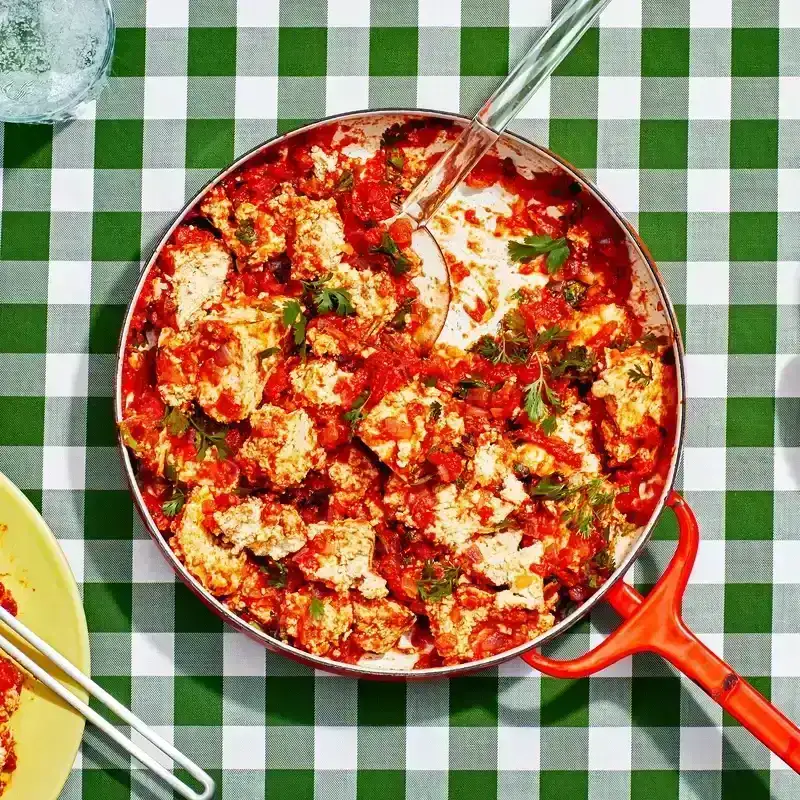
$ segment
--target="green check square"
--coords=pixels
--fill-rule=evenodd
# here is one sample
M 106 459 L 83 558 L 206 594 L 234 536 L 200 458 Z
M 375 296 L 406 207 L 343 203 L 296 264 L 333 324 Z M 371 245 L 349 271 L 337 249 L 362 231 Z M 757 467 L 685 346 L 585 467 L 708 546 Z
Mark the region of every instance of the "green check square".
M 730 168 L 735 169 L 778 169 L 778 130 L 779 126 L 777 120 L 731 120 L 730 139 Z
M 115 353 L 117 349 L 126 307 L 118 305 L 91 305 L 90 312 L 89 348 L 90 354 Z
M 4 322 L 0 327 L 0 352 L 7 353 L 46 353 L 47 315 L 48 307 L 44 304 L 0 304 L 0 318 Z
M 496 682 L 479 677 L 465 677 L 453 679 L 449 684 L 450 726 L 455 727 L 496 727 L 498 720 L 498 699 Z
M 639 232 L 656 261 L 685 261 L 687 256 L 687 214 L 680 212 L 639 212 Z
M 772 633 L 772 584 L 758 584 L 750 583 L 734 584 L 728 583 L 725 587 L 724 627 L 725 633 Z
M 567 161 L 581 169 L 594 169 L 597 164 L 597 133 L 598 129 L 597 120 L 587 119 L 551 119 L 549 129 L 549 147 Z
M 683 28 L 643 28 L 641 32 L 642 36 L 641 57 L 641 77 L 680 77 L 689 75 L 690 63 L 690 32 L 689 27 Z
M 652 536 L 654 540 L 663 540 L 676 541 L 678 538 L 678 528 L 676 515 L 670 511 L 664 510 L 660 515 L 654 527 Z
M 688 122 L 684 120 L 642 120 L 640 124 L 640 168 L 685 170 L 688 162 Z
M 92 259 L 96 261 L 114 261 L 135 262 L 140 260 L 141 254 L 141 214 L 136 212 L 95 212 L 93 216 L 92 235 Z
M 587 30 L 575 46 L 556 69 L 553 74 L 559 76 L 599 76 L 599 30 L 596 26 Z
M 671 677 L 636 677 L 632 682 L 632 717 L 634 724 L 640 727 L 678 727 L 680 723 L 680 679 Z
M 738 77 L 774 77 L 779 76 L 779 30 L 775 28 L 733 28 L 732 33 L 731 66 L 731 75 Z
M 306 77 L 317 77 L 326 75 L 327 67 L 327 28 L 281 27 L 279 31 L 278 50 L 278 76 L 291 77 L 295 76 Z
M 775 398 L 770 397 L 743 398 L 739 397 L 728 397 L 727 402 L 726 441 L 727 447 L 773 447 L 774 441 Z
M 143 163 L 143 120 L 96 120 L 95 125 L 95 157 L 94 164 L 96 169 L 124 168 L 128 169 L 141 170 Z
M 49 257 L 50 214 L 46 212 L 20 211 L 4 211 L 2 215 L 2 225 L 0 229 L 0 260 L 14 260 L 23 261 L 28 260 L 47 261 Z
M 127 770 L 105 768 L 107 769 L 87 769 L 81 771 L 82 796 L 84 800 L 97 800 L 101 798 L 105 800 L 131 800 L 131 773 Z
M 379 798 L 383 800 L 405 800 L 406 795 L 405 788 L 405 772 L 400 770 L 359 770 L 357 774 L 356 800 L 375 800 Z
M 209 610 L 201 600 L 183 583 L 175 583 L 175 631 L 183 633 L 221 633 L 223 629 L 223 621 Z
M 290 132 L 298 129 L 316 121 L 313 119 L 284 119 L 277 119 L 277 133 L 282 134 Z
M 730 216 L 729 255 L 731 261 L 777 261 L 778 249 L 778 214 L 771 212 L 732 212 Z
M 33 168 L 51 169 L 52 164 L 53 125 L 38 125 L 5 123 L 3 133 L 3 165 L 5 169 L 20 168 L 28 169 Z
M 87 423 L 86 446 L 104 446 L 113 447 L 117 444 L 116 425 L 114 419 L 112 398 L 102 397 L 88 397 L 87 402 Z
M 725 495 L 725 538 L 733 540 L 771 540 L 773 535 L 774 498 L 772 492 L 762 491 L 728 491 Z
M 673 308 L 683 342 L 686 342 L 686 304 L 674 303 Z
M 315 718 L 314 708 L 315 692 L 314 678 L 309 676 L 267 676 L 266 681 L 266 724 L 272 726 L 313 726 Z
M 768 700 L 771 700 L 771 676 L 748 676 L 747 681 L 762 695 Z M 726 711 L 723 711 L 723 725 L 733 727 L 740 724 L 737 720 Z
M 775 354 L 776 344 L 777 308 L 773 305 L 731 305 L 728 311 L 728 352 L 732 354 Z
M 358 681 L 358 719 L 359 725 L 373 726 L 391 726 L 402 727 L 406 725 L 406 687 L 404 683 L 387 683 L 372 681 Z
M 314 800 L 314 783 L 315 773 L 312 769 L 296 770 L 288 769 L 276 770 L 268 769 L 265 774 L 266 792 L 266 800 L 285 800 L 290 797 L 294 800 Z
M 134 512 L 130 492 L 117 490 L 87 490 L 83 493 L 84 505 L 84 538 L 95 540 L 101 539 L 124 540 L 132 538 Z
M 94 679 L 103 689 L 112 695 L 115 699 L 126 707 L 130 709 L 132 696 L 131 682 L 131 677 L 127 675 L 122 675 L 118 676 L 95 676 Z M 107 720 L 118 725 L 118 720 L 116 716 L 101 703 L 90 696 L 90 707 L 96 711 Z
M 631 772 L 631 789 L 630 800 L 679 800 L 679 770 L 637 770 Z
M 43 512 L 42 511 L 42 490 L 35 490 L 27 489 L 22 491 L 27 499 L 32 503 L 39 513 Z
M 187 76 L 236 76 L 237 46 L 237 29 L 232 27 L 225 28 L 213 27 L 190 27 L 188 33 L 188 49 Z
M 588 800 L 588 772 L 584 770 L 547 770 L 541 772 L 539 779 L 540 783 L 539 796 L 542 800 L 553 800 L 557 798 L 565 800 Z
M 451 800 L 497 800 L 497 770 L 450 770 L 448 774 L 448 795 Z
M 216 119 L 187 119 L 186 124 L 186 168 L 222 170 L 234 159 L 234 120 Z
M 766 770 L 723 770 L 721 774 L 722 784 L 721 800 L 768 800 L 772 797 L 770 789 L 770 773 Z
M 567 680 L 541 677 L 541 726 L 575 727 L 588 727 L 589 721 L 589 679 Z
M 174 723 L 177 727 L 181 725 L 200 726 L 222 726 L 222 698 L 223 680 L 221 676 L 206 676 L 176 676 L 174 680 Z
M 11 446 L 32 446 L 41 447 L 43 443 L 45 399 L 41 397 L 8 397 L 0 396 L 0 445 Z
M 85 583 L 83 600 L 89 629 L 94 632 L 127 633 L 131 632 L 132 608 L 132 595 L 130 583 Z
M 114 55 L 112 63 L 112 75 L 122 77 L 141 77 L 145 75 L 146 59 L 146 28 L 117 28 L 115 36 Z
M 461 75 L 468 76 L 504 76 L 508 73 L 509 31 L 507 27 L 485 28 L 462 27 L 460 37 L 460 67 Z
M 405 76 L 416 76 L 418 72 L 418 27 L 372 27 L 370 31 L 370 41 L 369 64 L 370 75 L 378 77 Z

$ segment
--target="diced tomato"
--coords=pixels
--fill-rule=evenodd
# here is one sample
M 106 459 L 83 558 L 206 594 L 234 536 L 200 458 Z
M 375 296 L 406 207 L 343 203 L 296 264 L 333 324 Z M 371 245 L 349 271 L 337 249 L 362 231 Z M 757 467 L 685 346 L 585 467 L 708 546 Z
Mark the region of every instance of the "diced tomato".
M 389 233 L 396 245 L 400 248 L 406 248 L 410 246 L 412 237 L 413 229 L 412 223 L 407 218 L 401 218 L 394 221 L 389 228 Z

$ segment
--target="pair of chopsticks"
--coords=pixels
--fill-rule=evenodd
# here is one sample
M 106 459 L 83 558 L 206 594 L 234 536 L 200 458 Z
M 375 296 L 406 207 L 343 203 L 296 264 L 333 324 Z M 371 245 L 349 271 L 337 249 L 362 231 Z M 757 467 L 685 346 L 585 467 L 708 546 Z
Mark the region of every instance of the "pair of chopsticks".
M 187 800 L 209 800 L 214 796 L 215 785 L 210 776 L 169 743 L 153 731 L 129 710 L 93 681 L 82 673 L 78 668 L 7 611 L 0 606 L 0 620 L 65 674 L 163 753 L 187 771 L 204 789 L 199 793 L 181 781 L 171 772 L 128 738 L 41 667 L 0 633 L 0 648 L 48 688 L 168 784 L 180 795 Z

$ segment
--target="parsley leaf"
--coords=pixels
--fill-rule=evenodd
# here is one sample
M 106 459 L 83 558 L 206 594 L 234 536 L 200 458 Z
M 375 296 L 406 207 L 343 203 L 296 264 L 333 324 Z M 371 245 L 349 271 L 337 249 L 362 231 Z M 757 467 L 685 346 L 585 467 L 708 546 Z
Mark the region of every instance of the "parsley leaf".
M 487 335 L 482 336 L 471 349 L 494 364 L 503 363 L 523 363 L 527 361 L 530 355 L 530 343 L 522 315 L 515 309 L 506 314 L 500 324 L 500 330 L 497 338 Z
M 546 264 L 549 274 L 555 274 L 569 257 L 569 250 L 566 239 L 562 237 L 555 239 L 547 235 L 533 235 L 524 237 L 523 241 L 510 241 L 508 245 L 508 255 L 512 262 L 527 262 L 538 256 L 547 254 Z
M 197 460 L 203 461 L 210 447 L 215 447 L 219 458 L 225 460 L 231 453 L 230 447 L 227 444 L 225 439 L 228 429 L 226 426 L 217 426 L 215 430 L 210 430 L 206 425 L 193 417 L 189 417 L 189 423 L 195 429 L 194 442 L 197 453 Z
M 288 570 L 286 566 L 280 562 L 269 558 L 268 563 L 260 565 L 261 570 L 267 575 L 267 579 L 268 585 L 278 588 L 283 588 L 287 585 Z
M 304 281 L 303 285 L 306 292 L 310 293 L 312 301 L 320 314 L 329 313 L 335 313 L 341 316 L 355 313 L 352 303 L 351 293 L 345 289 L 328 287 L 324 286 L 333 278 L 330 272 L 323 277 L 313 281 Z
M 646 373 L 640 364 L 636 363 L 627 373 L 633 383 L 641 384 L 643 386 L 649 385 L 653 379 L 653 366 L 652 362 L 648 362 L 648 370 Z
M 380 143 L 380 148 L 387 148 L 406 138 L 406 131 L 402 123 L 396 123 L 385 130 L 382 135 Z
M 324 614 L 324 605 L 323 601 L 318 598 L 312 598 L 309 606 L 309 610 L 311 617 L 317 620 L 321 619 Z
M 334 187 L 334 192 L 343 192 L 352 190 L 354 183 L 354 177 L 351 170 L 344 170 L 341 174 Z
M 188 428 L 190 423 L 189 418 L 185 413 L 178 408 L 169 408 L 160 423 L 160 427 L 165 427 L 170 435 L 175 436 L 179 436 L 185 433 Z
M 411 266 L 411 262 L 406 256 L 402 254 L 395 242 L 388 232 L 384 232 L 379 246 L 371 248 L 371 252 L 376 253 L 380 253 L 387 256 L 391 259 L 393 272 L 396 276 L 408 272 Z
M 174 487 L 172 495 L 170 498 L 162 503 L 162 510 L 165 516 L 171 518 L 177 516 L 184 506 L 186 497 L 184 493 L 179 487 Z
M 540 376 L 525 388 L 524 408 L 531 422 L 540 422 L 546 415 L 547 411 L 545 399 L 556 413 L 562 413 L 563 405 L 558 397 L 551 389 L 546 382 L 544 368 L 540 357 L 537 352 L 536 357 L 539 363 L 540 371 Z
M 616 495 L 613 489 L 607 489 L 602 479 L 596 478 L 577 490 L 578 498 L 576 503 L 562 512 L 562 518 L 566 525 L 585 538 L 589 536 L 595 521 L 597 509 L 611 504 Z
M 556 378 L 561 377 L 568 372 L 577 375 L 583 375 L 590 371 L 595 363 L 595 357 L 589 352 L 585 346 L 577 346 L 568 350 L 560 361 L 551 366 L 551 374 Z
M 421 600 L 425 601 L 432 600 L 437 601 L 452 594 L 460 572 L 459 567 L 439 565 L 439 570 L 432 560 L 426 560 L 422 570 L 421 577 L 417 582 L 417 588 Z
M 668 345 L 669 341 L 668 336 L 659 336 L 651 332 L 649 332 L 641 338 L 641 344 L 643 349 L 650 353 L 656 353 L 660 347 Z
M 407 298 L 398 308 L 389 324 L 395 329 L 400 331 L 404 330 L 407 324 L 409 315 L 415 301 L 414 298 Z
M 299 348 L 300 353 L 304 356 L 306 351 L 306 344 L 305 340 L 306 332 L 307 319 L 298 301 L 292 300 L 286 303 L 283 307 L 282 319 L 285 326 L 292 328 L 294 345 Z
M 438 376 L 432 375 L 428 375 L 424 377 L 423 376 L 422 381 L 423 385 L 427 387 L 437 387 L 439 379 Z
M 565 301 L 572 307 L 576 307 L 582 300 L 587 290 L 587 285 L 577 280 L 569 280 L 564 282 L 562 290 Z
M 541 423 L 541 427 L 543 432 L 548 436 L 552 435 L 556 429 L 557 421 L 555 417 L 551 415 L 544 418 Z
M 471 375 L 460 380 L 458 384 L 459 387 L 454 394 L 454 396 L 460 399 L 466 399 L 469 389 L 488 389 L 490 388 L 487 382 L 477 376 Z
M 429 419 L 432 421 L 436 421 L 440 419 L 442 415 L 443 409 L 442 404 L 435 400 L 429 407 Z
M 342 417 L 344 421 L 349 422 L 353 431 L 358 423 L 364 417 L 363 408 L 371 394 L 370 390 L 364 390 L 353 402 L 349 411 L 343 413 Z
M 542 347 L 546 348 L 552 344 L 560 342 L 566 339 L 569 335 L 569 331 L 556 325 L 546 329 L 538 334 L 535 338 L 533 343 L 536 348 Z
M 387 156 L 387 164 L 399 171 L 402 171 L 404 166 L 405 160 L 403 153 L 399 149 L 395 148 L 388 152 L 390 153 Z
M 255 243 L 257 237 L 253 221 L 250 219 L 246 219 L 240 223 L 235 232 L 235 237 L 241 242 L 246 245 L 251 245 Z
M 575 489 L 568 484 L 556 481 L 552 476 L 547 476 L 540 479 L 536 484 L 532 484 L 528 489 L 529 496 L 534 497 L 541 497 L 547 499 L 556 501 L 565 499 L 574 493 Z
M 258 355 L 259 359 L 263 360 L 264 359 L 280 353 L 281 353 L 281 347 L 271 347 L 266 349 L 259 352 Z

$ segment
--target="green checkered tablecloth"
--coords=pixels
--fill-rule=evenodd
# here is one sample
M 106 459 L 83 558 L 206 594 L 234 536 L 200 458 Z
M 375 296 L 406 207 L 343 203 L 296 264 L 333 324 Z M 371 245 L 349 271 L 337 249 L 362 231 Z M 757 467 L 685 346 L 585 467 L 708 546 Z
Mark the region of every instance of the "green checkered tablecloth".
M 185 199 L 235 156 L 276 133 L 328 114 L 369 107 L 418 106 L 472 113 L 551 17 L 547 0 L 117 0 L 117 52 L 108 89 L 76 122 L 52 127 L 0 127 L 0 468 L 35 501 L 61 542 L 81 587 L 90 628 L 94 678 L 218 778 L 221 798 L 414 799 L 739 800 L 800 798 L 800 780 L 694 687 L 654 657 L 637 657 L 589 680 L 561 681 L 541 677 L 519 662 L 453 682 L 378 684 L 326 676 L 266 652 L 214 618 L 176 581 L 135 515 L 120 473 L 112 421 L 112 376 L 118 329 L 144 258 Z M 662 267 L 686 335 L 688 384 L 686 450 L 679 483 L 701 520 L 703 541 L 685 605 L 686 618 L 704 640 L 796 720 L 800 720 L 800 154 L 800 1 L 788 0 L 615 0 L 512 128 L 550 147 L 586 171 L 638 227 Z M 170 796 L 90 729 L 62 800 L 146 800 Z M 635 568 L 635 582 L 651 585 L 674 549 L 675 525 L 667 518 Z M 558 655 L 574 655 L 601 639 L 614 620 L 602 610 L 554 646 Z

